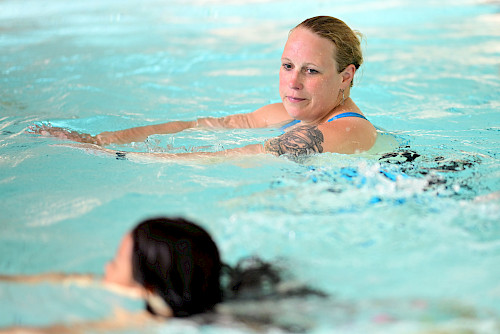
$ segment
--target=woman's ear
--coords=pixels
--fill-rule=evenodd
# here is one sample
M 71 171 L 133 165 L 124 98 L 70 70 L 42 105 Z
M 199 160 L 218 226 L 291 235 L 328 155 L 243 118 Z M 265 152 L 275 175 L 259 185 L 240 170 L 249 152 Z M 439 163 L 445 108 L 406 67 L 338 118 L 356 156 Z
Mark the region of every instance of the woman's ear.
M 355 66 L 353 64 L 349 64 L 341 73 L 342 79 L 342 85 L 345 85 L 345 87 L 349 87 L 350 86 L 355 74 L 356 70 Z

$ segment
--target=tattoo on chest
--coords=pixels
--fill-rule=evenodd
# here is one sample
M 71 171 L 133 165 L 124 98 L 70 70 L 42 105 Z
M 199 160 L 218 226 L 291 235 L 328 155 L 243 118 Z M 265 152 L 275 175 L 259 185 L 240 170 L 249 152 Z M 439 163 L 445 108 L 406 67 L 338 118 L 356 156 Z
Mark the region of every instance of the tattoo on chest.
M 278 137 L 267 141 L 265 145 L 266 151 L 277 155 L 288 154 L 296 156 L 318 153 L 322 153 L 323 149 L 322 145 L 324 141 L 324 138 L 322 133 L 317 126 L 300 126 Z

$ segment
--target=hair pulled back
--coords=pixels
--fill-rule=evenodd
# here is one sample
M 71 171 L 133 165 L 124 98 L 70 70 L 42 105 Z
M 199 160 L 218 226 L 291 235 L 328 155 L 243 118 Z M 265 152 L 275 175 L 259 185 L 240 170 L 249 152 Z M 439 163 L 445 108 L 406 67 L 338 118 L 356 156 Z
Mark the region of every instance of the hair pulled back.
M 353 31 L 346 23 L 339 19 L 329 16 L 318 16 L 307 19 L 295 27 L 302 27 L 308 29 L 319 36 L 327 39 L 336 45 L 336 54 L 333 56 L 337 64 L 337 70 L 340 74 L 348 65 L 353 64 L 357 70 L 363 62 L 363 58 L 361 49 L 360 40 L 362 36 L 361 33 Z

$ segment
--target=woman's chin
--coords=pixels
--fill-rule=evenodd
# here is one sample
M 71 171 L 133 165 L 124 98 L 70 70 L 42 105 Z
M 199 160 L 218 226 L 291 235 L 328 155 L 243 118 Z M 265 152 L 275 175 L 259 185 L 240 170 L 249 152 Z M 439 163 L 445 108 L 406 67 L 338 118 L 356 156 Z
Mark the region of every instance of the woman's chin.
M 301 112 L 298 108 L 294 107 L 286 107 L 287 112 L 290 117 L 294 119 L 300 119 L 302 113 Z
M 144 298 L 145 294 L 145 289 L 138 284 L 126 284 L 107 279 L 104 277 L 102 281 L 104 286 L 108 289 L 114 292 L 119 294 L 137 298 Z

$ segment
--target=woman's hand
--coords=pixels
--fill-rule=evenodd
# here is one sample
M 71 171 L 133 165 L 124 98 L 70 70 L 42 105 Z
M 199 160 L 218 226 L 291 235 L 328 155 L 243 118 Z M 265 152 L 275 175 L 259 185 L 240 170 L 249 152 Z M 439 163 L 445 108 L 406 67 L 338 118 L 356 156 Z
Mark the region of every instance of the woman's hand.
M 129 142 L 130 141 L 126 141 L 120 142 L 116 132 L 107 132 L 107 131 L 99 134 L 94 137 L 95 141 L 95 144 L 102 146 L 108 145 L 113 143 L 124 144 Z
M 44 136 L 50 136 L 65 140 L 69 140 L 77 142 L 85 143 L 89 143 L 101 145 L 100 141 L 95 137 L 85 133 L 79 133 L 75 131 L 71 131 L 63 128 L 57 127 L 52 127 L 50 123 L 48 124 L 36 124 L 29 126 L 27 131 L 28 133 L 37 134 Z

